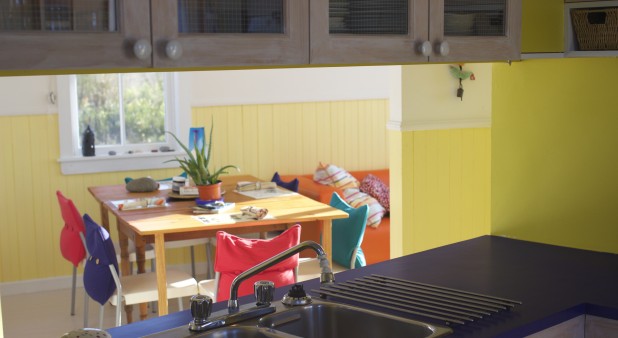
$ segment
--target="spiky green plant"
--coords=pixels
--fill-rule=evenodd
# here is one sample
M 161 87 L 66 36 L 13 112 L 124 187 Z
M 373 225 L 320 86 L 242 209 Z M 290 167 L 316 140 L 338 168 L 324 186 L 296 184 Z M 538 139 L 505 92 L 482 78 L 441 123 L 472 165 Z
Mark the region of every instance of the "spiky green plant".
M 182 159 L 178 158 L 173 159 L 165 162 L 175 161 L 178 162 L 181 167 L 193 181 L 197 185 L 208 185 L 218 183 L 220 174 L 228 174 L 227 170 L 233 168 L 240 172 L 240 169 L 234 165 L 227 165 L 211 171 L 209 167 L 211 158 L 213 125 L 211 122 L 208 144 L 204 136 L 201 146 L 197 144 L 197 138 L 192 137 L 193 147 L 195 154 L 184 144 L 180 141 L 176 135 L 168 131 L 168 132 L 182 148 L 186 153 L 188 157 Z

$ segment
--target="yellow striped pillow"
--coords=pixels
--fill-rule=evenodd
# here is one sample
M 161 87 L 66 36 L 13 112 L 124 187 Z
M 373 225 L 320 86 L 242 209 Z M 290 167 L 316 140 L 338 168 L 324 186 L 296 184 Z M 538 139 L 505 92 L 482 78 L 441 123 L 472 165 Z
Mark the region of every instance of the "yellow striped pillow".
M 349 188 L 360 188 L 360 182 L 353 176 L 348 172 L 334 165 L 330 164 L 324 164 L 320 162 L 314 174 L 313 180 L 321 184 L 335 187 L 344 189 Z
M 385 208 L 374 198 L 358 189 L 345 189 L 343 193 L 345 201 L 353 207 L 357 208 L 363 205 L 369 205 L 369 213 L 367 221 L 367 226 L 377 228 L 386 212 Z

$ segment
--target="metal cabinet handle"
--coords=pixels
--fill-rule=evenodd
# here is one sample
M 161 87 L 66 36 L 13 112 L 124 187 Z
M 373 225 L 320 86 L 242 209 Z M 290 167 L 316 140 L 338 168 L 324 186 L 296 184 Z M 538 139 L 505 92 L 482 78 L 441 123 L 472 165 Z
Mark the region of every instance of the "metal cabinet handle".
M 177 60 L 182 56 L 183 52 L 182 44 L 179 41 L 175 40 L 172 40 L 168 41 L 165 47 L 165 52 L 168 58 L 172 60 Z
M 433 47 L 429 41 L 424 41 L 423 43 L 418 46 L 418 52 L 423 55 L 423 56 L 428 57 L 431 55 Z
M 446 41 L 442 41 L 442 42 L 437 44 L 436 47 L 437 53 L 441 56 L 447 56 L 450 52 L 450 46 L 448 42 Z
M 133 50 L 134 54 L 137 58 L 141 60 L 145 60 L 149 58 L 151 55 L 152 51 L 152 47 L 149 41 L 145 39 L 138 39 L 133 46 Z

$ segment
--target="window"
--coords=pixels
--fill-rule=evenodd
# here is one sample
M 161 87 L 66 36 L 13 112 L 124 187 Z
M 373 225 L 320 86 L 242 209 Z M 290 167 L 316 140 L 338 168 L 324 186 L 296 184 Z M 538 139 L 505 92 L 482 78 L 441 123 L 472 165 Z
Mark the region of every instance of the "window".
M 178 152 L 161 151 L 166 147 L 170 149 L 179 148 L 166 131 L 172 131 L 182 139 L 186 138 L 189 123 L 190 113 L 188 107 L 184 107 L 185 100 L 179 89 L 181 75 L 174 73 L 127 73 L 123 74 L 91 74 L 58 76 L 58 99 L 62 173 L 68 174 L 134 170 L 174 167 L 178 164 L 163 162 L 176 156 Z M 82 157 L 81 143 L 83 133 L 89 125 L 95 136 L 95 157 Z

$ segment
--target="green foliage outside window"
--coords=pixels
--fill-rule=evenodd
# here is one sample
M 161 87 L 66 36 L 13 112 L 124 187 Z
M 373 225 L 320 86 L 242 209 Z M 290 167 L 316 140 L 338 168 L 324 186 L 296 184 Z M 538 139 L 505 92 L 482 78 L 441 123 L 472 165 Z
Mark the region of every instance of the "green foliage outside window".
M 156 73 L 137 73 L 135 74 L 105 74 L 77 75 L 77 95 L 79 114 L 79 125 L 80 135 L 88 124 L 95 133 L 96 145 L 117 145 L 158 143 L 165 142 L 165 111 L 164 86 L 163 75 Z

